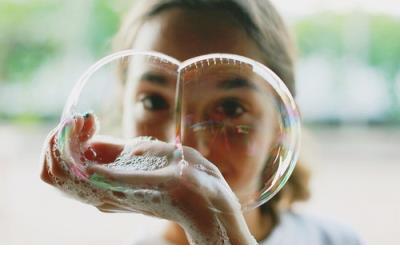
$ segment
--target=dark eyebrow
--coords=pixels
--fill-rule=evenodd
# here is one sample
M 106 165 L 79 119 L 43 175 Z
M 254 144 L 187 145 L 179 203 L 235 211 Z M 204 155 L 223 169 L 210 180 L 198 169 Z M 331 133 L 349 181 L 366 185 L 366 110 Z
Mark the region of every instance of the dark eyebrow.
M 222 81 L 218 83 L 217 87 L 225 90 L 236 89 L 257 89 L 255 85 L 251 82 L 244 78 L 239 77 L 231 79 Z
M 140 81 L 146 81 L 163 86 L 164 86 L 168 85 L 168 81 L 167 77 L 164 76 L 160 74 L 152 72 L 146 72 L 148 73 L 144 73 L 140 78 Z

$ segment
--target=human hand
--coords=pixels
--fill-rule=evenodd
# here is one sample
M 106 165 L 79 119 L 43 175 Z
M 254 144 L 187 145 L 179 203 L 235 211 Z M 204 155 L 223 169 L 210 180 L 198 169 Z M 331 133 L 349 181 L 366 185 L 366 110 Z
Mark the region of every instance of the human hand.
M 183 163 L 175 145 L 159 141 L 140 139 L 130 143 L 128 151 L 125 145 L 100 142 L 94 142 L 91 138 L 95 131 L 94 117 L 90 115 L 85 118 L 79 116 L 75 118 L 71 125 L 57 128 L 50 135 L 45 151 L 45 158 L 42 173 L 42 179 L 84 202 L 94 205 L 100 210 L 106 212 L 137 212 L 177 222 L 184 228 L 190 242 L 196 244 L 254 244 L 255 242 L 248 229 L 240 209 L 240 204 L 219 171 L 217 167 L 207 160 L 197 151 L 188 147 L 182 147 L 186 159 Z M 56 146 L 57 136 L 60 136 L 60 131 L 65 131 L 65 127 L 70 127 L 70 133 L 68 139 L 68 145 L 73 158 L 78 159 L 76 165 L 80 166 L 79 172 L 89 179 L 81 179 L 63 167 L 63 163 Z M 164 162 L 154 169 L 154 160 Z M 122 152 L 125 162 L 120 157 Z M 113 164 L 116 160 L 120 164 Z

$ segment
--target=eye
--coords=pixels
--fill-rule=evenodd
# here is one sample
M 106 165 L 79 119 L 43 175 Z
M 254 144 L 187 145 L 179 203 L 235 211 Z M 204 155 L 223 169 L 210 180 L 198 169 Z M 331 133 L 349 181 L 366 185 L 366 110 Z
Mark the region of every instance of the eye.
M 159 111 L 169 109 L 169 105 L 166 99 L 163 97 L 159 95 L 155 94 L 151 95 L 146 95 L 141 98 L 140 97 L 140 102 L 142 102 L 142 104 L 145 110 L 154 111 Z
M 245 108 L 241 104 L 238 100 L 234 99 L 225 99 L 217 106 L 216 110 L 218 115 L 224 118 L 224 117 L 233 118 L 237 118 L 246 112 Z

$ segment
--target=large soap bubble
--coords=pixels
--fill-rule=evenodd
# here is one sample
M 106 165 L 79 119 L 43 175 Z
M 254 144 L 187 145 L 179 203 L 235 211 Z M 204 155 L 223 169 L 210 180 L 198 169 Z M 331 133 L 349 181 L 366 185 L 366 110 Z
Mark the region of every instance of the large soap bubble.
M 183 62 L 159 53 L 127 50 L 116 53 L 101 60 L 91 67 L 81 78 L 72 91 L 65 106 L 60 125 L 66 124 L 79 114 L 90 114 L 96 118 L 96 132 L 91 138 L 92 142 L 105 142 L 114 143 L 122 148 L 112 158 L 96 160 L 112 170 L 116 168 L 150 172 L 164 166 L 167 160 L 161 157 L 133 157 L 129 151 L 133 141 L 146 139 L 156 139 L 175 144 L 182 161 L 185 162 L 185 153 L 181 145 L 193 147 L 218 168 L 241 202 L 243 210 L 248 210 L 261 205 L 270 199 L 283 187 L 293 170 L 298 157 L 300 133 L 300 119 L 295 103 L 288 89 L 278 76 L 265 66 L 253 60 L 241 56 L 225 54 L 212 54 L 193 58 Z M 64 167 L 80 182 L 87 182 L 110 193 L 107 197 L 118 196 L 118 192 L 129 192 L 123 185 L 110 185 L 100 178 L 91 176 L 86 169 L 95 156 L 90 155 L 91 148 L 83 144 L 78 150 L 70 146 L 67 131 L 61 131 L 57 141 Z

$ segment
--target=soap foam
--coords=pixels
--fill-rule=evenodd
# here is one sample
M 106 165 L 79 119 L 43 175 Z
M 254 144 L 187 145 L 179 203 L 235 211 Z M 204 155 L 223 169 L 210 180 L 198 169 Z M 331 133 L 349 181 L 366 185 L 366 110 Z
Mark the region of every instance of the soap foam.
M 63 192 L 72 197 L 80 201 L 94 206 L 98 206 L 102 204 L 102 200 L 104 196 L 104 192 L 101 190 L 93 188 L 88 182 L 79 180 L 75 179 L 66 179 L 64 180 L 56 179 L 55 187 L 56 187 Z
M 168 165 L 168 160 L 166 156 L 139 155 L 134 155 L 134 151 L 140 143 L 145 142 L 157 142 L 158 140 L 152 137 L 146 136 L 138 137 L 133 139 L 127 144 L 125 145 L 123 150 L 117 159 L 113 162 L 105 165 L 107 167 L 113 169 L 131 171 L 153 171 L 158 169 L 163 168 Z
M 106 203 L 115 205 L 115 211 L 120 211 L 119 206 L 123 209 L 155 216 L 161 218 L 174 221 L 181 225 L 188 234 L 189 241 L 193 244 L 225 244 L 229 243 L 229 239 L 225 229 L 219 217 L 220 214 L 214 213 L 213 225 L 208 228 L 206 233 L 202 232 L 193 220 L 191 212 L 196 211 L 187 211 L 183 203 L 179 203 L 171 197 L 171 186 L 163 183 L 155 187 L 134 187 L 130 185 L 123 184 L 107 189 L 97 187 L 88 181 L 82 180 L 70 173 L 71 178 L 65 179 L 56 179 L 55 186 L 62 191 L 76 199 L 85 203 L 98 207 Z M 124 149 L 119 156 L 114 162 L 103 165 L 111 169 L 131 171 L 152 171 L 164 168 L 169 164 L 167 156 L 138 155 L 134 155 L 134 151 L 141 142 L 158 141 L 150 137 L 134 138 L 130 143 L 124 146 Z M 209 175 L 216 175 L 216 173 L 210 173 L 210 170 L 199 164 L 192 165 L 185 164 L 180 168 L 192 168 Z
M 168 160 L 166 156 L 158 157 L 160 156 L 132 156 L 125 154 L 121 154 L 115 161 L 109 164 L 105 165 L 108 168 L 119 170 L 134 171 L 153 171 L 164 167 L 168 165 Z

